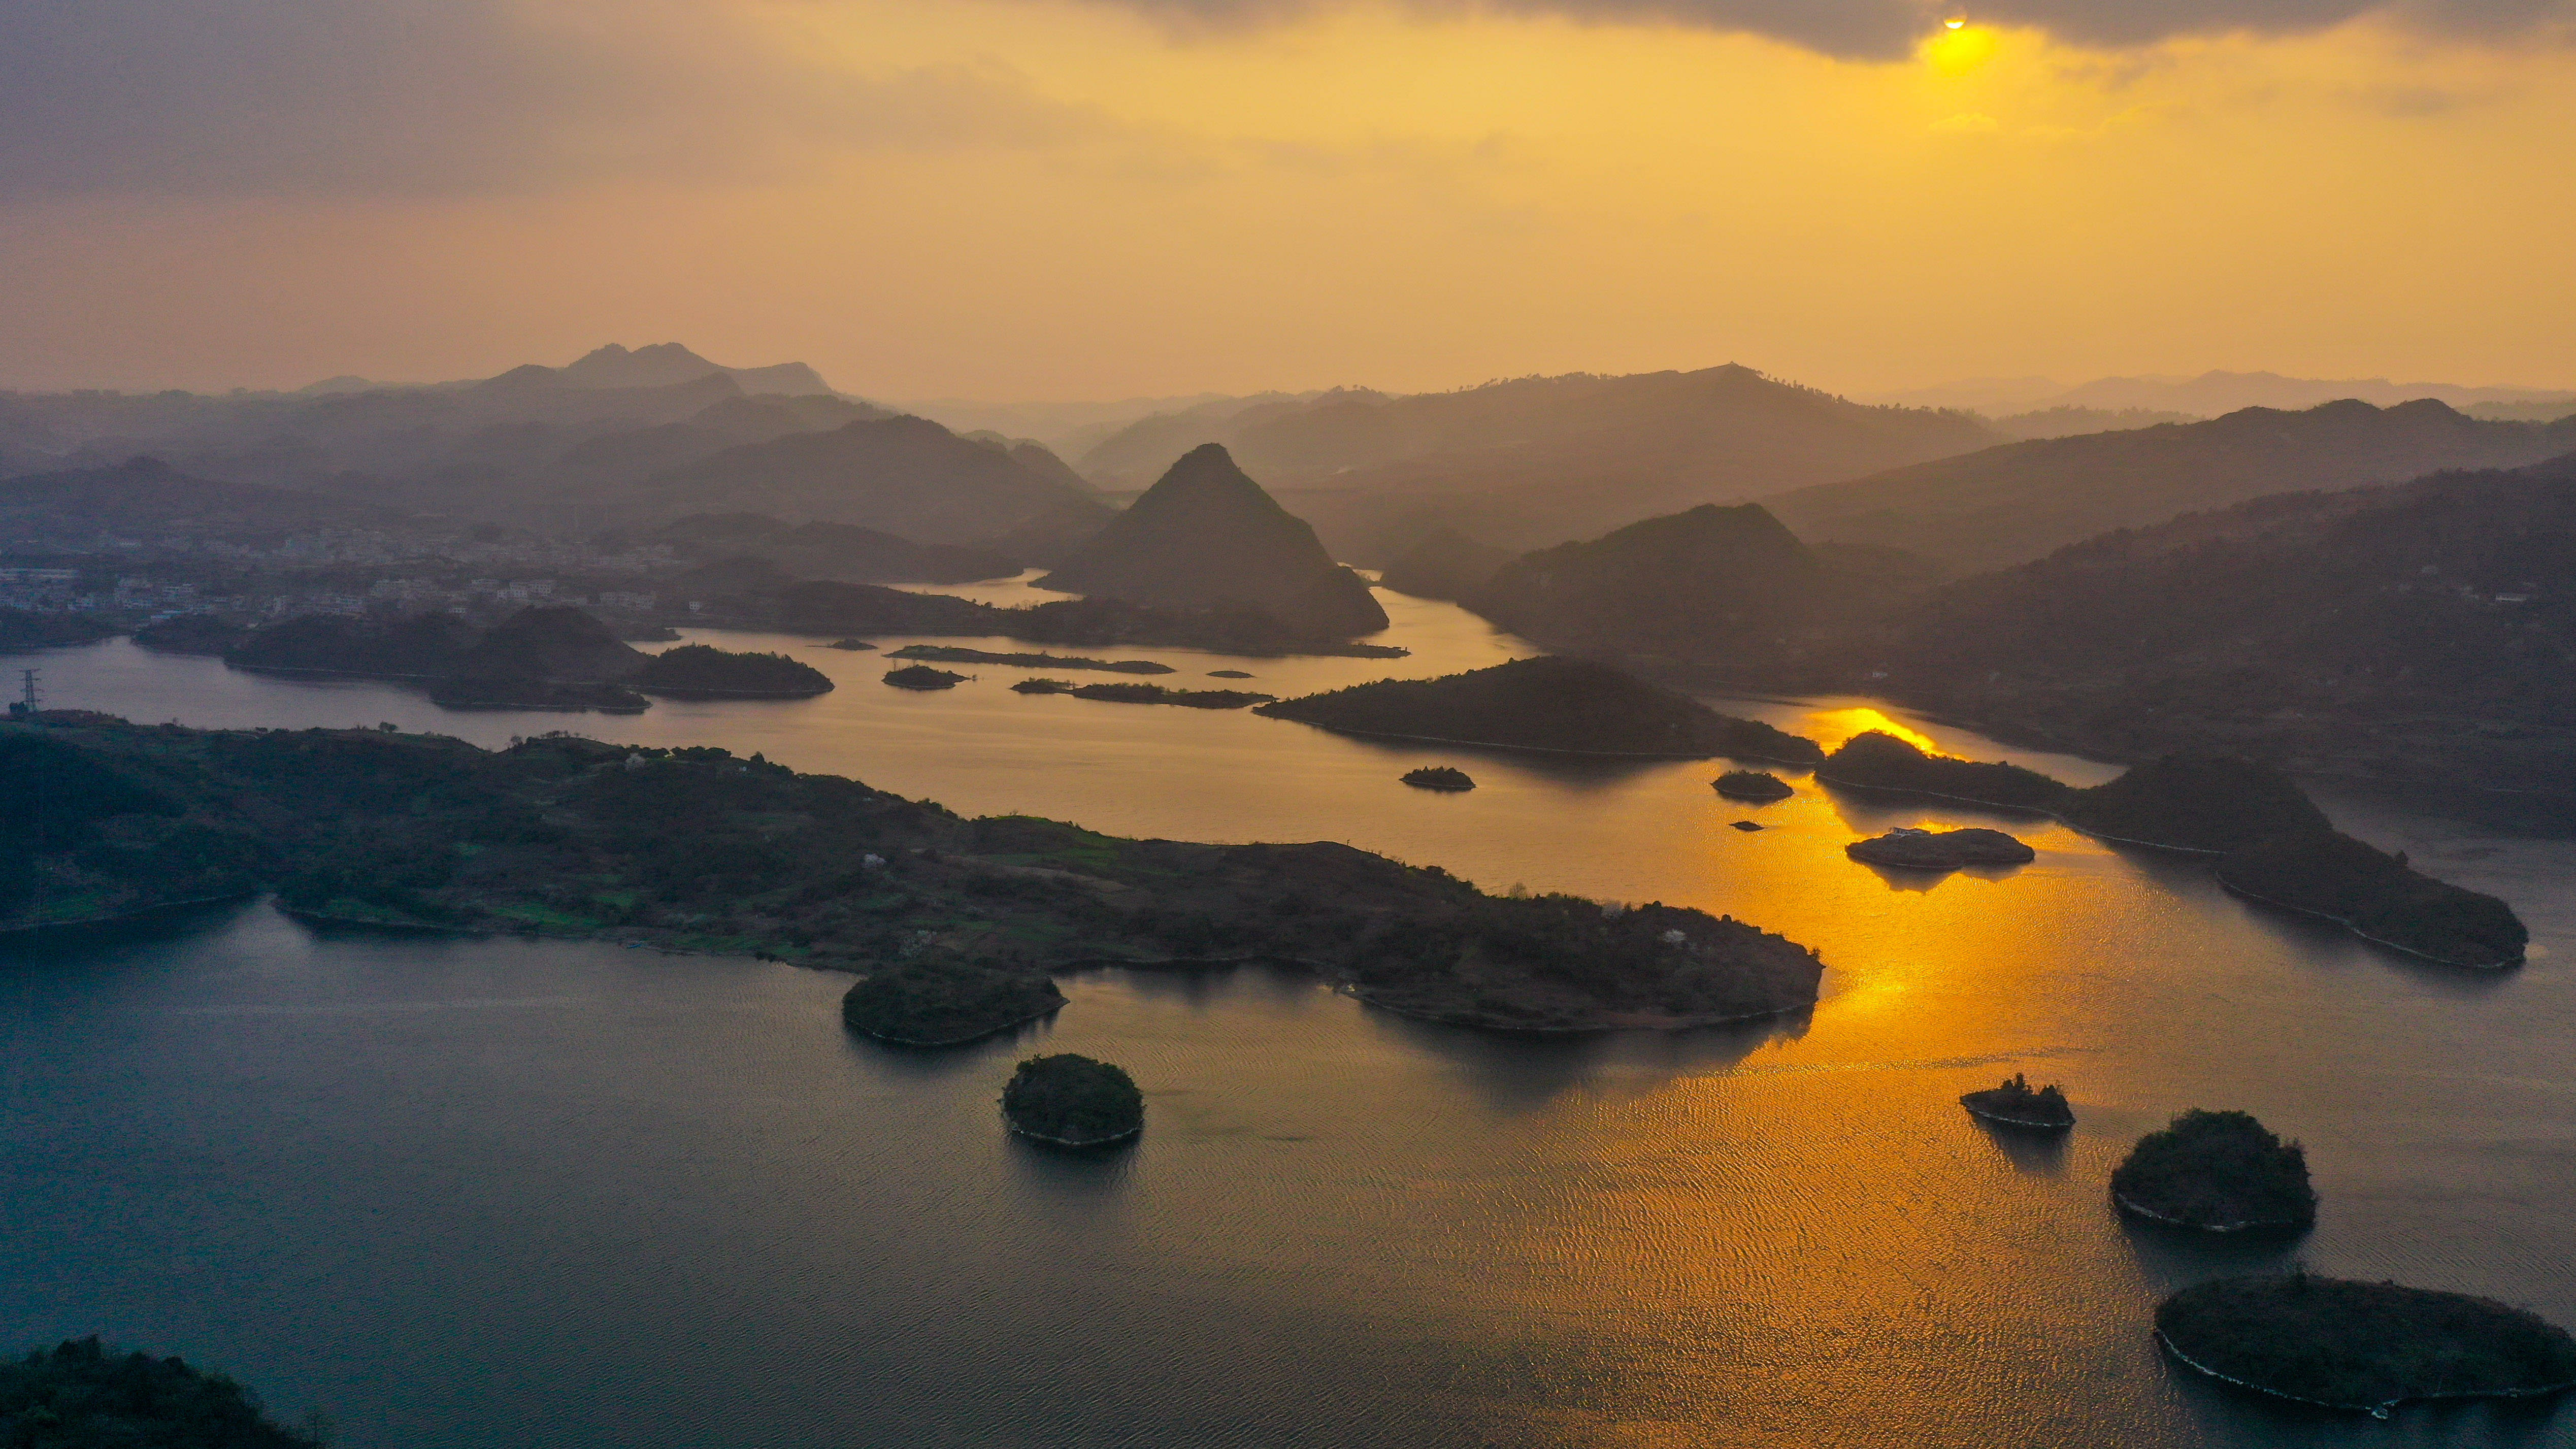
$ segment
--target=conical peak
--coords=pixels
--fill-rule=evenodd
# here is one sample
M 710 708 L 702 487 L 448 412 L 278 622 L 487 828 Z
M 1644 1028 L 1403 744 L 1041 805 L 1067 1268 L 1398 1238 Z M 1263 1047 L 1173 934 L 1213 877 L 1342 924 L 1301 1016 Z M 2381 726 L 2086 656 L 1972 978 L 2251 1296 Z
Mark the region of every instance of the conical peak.
M 1218 443 L 1203 444 L 1178 459 L 1155 485 L 1138 499 L 1135 509 L 1148 510 L 1181 501 L 1219 501 L 1260 506 L 1274 511 L 1279 507 L 1267 492 L 1236 465 L 1227 449 Z

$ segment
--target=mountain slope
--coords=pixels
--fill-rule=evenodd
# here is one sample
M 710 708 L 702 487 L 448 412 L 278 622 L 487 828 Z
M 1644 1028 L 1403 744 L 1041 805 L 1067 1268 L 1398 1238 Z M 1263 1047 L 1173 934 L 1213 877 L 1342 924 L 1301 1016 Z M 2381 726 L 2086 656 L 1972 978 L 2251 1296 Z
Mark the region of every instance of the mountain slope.
M 1252 603 L 1290 626 L 1344 636 L 1382 631 L 1390 622 L 1361 579 L 1335 563 L 1307 524 L 1287 512 L 1240 469 L 1221 445 L 1207 444 L 1184 456 L 1126 512 L 1118 515 L 1041 582 L 1048 588 L 1162 607 L 1201 608 L 1234 603 Z
M 1081 536 L 1107 520 L 1110 510 L 1066 479 L 1034 469 L 1005 451 L 968 441 L 925 419 L 898 416 L 854 422 L 830 431 L 798 433 L 723 450 L 701 460 L 640 478 L 601 484 L 580 498 L 603 517 L 641 522 L 701 512 L 755 512 L 792 522 L 812 520 L 859 525 L 927 543 L 973 543 L 1042 526 L 1065 539 Z
M 2112 529 L 2154 524 L 2192 510 L 2221 507 L 2270 493 L 2393 482 L 2448 467 L 2517 466 L 2576 448 L 2576 420 L 2549 425 L 2476 421 L 2429 400 L 2383 409 L 2349 400 L 2294 413 L 2249 409 L 2206 422 L 2031 441 L 1774 495 L 1763 502 L 1804 539 L 1906 547 L 1965 570 L 2009 565 Z

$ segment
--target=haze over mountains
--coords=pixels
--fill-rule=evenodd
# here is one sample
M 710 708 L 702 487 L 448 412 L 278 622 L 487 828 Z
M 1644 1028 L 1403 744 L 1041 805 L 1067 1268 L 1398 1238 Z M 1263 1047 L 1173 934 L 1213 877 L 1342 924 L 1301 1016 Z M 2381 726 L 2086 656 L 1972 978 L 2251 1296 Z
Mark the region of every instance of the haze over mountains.
M 2158 523 L 2187 511 L 2220 507 L 2266 494 L 2394 482 L 2444 468 L 2519 466 L 2576 449 L 2576 417 L 2550 424 L 2491 422 L 2467 418 L 2436 401 L 2416 401 L 2385 409 L 2343 400 L 2298 413 L 2252 408 L 2209 421 L 2014 443 L 1962 456 L 1772 495 L 1763 501 L 1790 529 L 1811 540 L 1906 548 L 1960 569 L 1988 568 L 2025 560 L 2110 529 Z
M 1219 442 L 1317 529 L 1339 558 L 1381 564 L 1421 534 L 1445 524 L 1495 546 L 1528 549 L 1678 508 L 1772 492 L 1782 480 L 1825 481 L 1971 450 L 2004 438 L 1972 418 L 1926 410 L 1868 407 L 1733 366 L 1608 378 L 1582 374 L 1499 382 L 1457 392 L 1394 397 L 1357 390 L 1144 420 L 1077 460 L 1085 475 L 1104 482 L 1136 460 L 1168 460 L 1202 443 Z
M 2385 407 L 2420 399 L 2436 400 L 2462 411 L 2481 406 L 2531 404 L 2561 416 L 2576 411 L 2576 391 L 2507 386 L 2467 386 L 2433 382 L 2395 383 L 2383 378 L 2334 380 L 2290 377 L 2270 372 L 2240 373 L 2214 370 L 2194 377 L 2141 376 L 2100 378 L 2071 387 L 2040 377 L 1974 379 L 1872 395 L 1872 401 L 1899 406 L 1967 409 L 1995 417 L 2065 408 L 2117 413 L 2124 410 L 2177 413 L 2204 419 L 2251 407 L 2298 411 L 2345 398 Z

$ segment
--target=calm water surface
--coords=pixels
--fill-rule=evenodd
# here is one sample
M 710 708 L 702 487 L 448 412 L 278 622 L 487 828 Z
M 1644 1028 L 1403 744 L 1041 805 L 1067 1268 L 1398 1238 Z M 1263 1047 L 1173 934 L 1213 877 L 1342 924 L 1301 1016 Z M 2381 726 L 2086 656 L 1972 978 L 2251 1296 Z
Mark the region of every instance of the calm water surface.
M 201 725 L 398 723 L 493 743 L 556 727 L 647 743 L 715 743 L 987 813 L 1035 812 L 1121 833 L 1213 840 L 1337 839 L 1503 886 L 1690 904 L 1764 923 L 1824 952 L 1827 998 L 1810 1013 L 1744 1030 L 1533 1044 L 1399 1022 L 1288 974 L 1088 974 L 1052 1026 L 958 1053 L 895 1055 L 842 1033 L 836 977 L 789 967 L 547 943 L 315 935 L 255 905 L 172 926 L 0 948 L 0 1343 L 92 1330 L 228 1365 L 289 1413 L 322 1404 L 356 1446 L 1669 1446 L 2576 1445 L 2576 1408 L 2418 1408 L 2390 1423 L 2275 1409 L 2173 1375 L 2145 1336 L 2154 1300 L 2197 1278 L 2285 1263 L 2498 1295 L 2576 1324 L 2575 849 L 2334 800 L 2347 827 L 2515 904 L 2538 937 L 2529 967 L 2495 977 L 2426 967 L 2231 900 L 2197 867 L 2019 821 L 2036 864 L 1923 882 L 1846 861 L 1856 834 L 1993 818 L 1820 792 L 1756 808 L 1716 800 L 1712 764 L 1584 764 L 1349 741 L 1282 720 L 1010 694 L 1004 667 L 942 695 L 883 688 L 881 658 L 732 633 L 716 643 L 793 649 L 843 686 L 798 704 L 659 704 L 641 718 L 449 713 L 395 687 L 282 682 L 111 643 L 41 658 L 56 703 Z M 2244 1107 L 2307 1144 L 2325 1206 L 2316 1232 L 2292 1243 L 2218 1243 L 2131 1228 L 2105 1209 L 2104 1178 L 2133 1136 L 2187 1106 Z M 1096 1160 L 1039 1154 L 1006 1138 L 992 1104 L 1014 1060 L 1039 1045 L 1121 1061 L 1148 1091 L 1150 1131 L 1134 1150 Z M 1528 651 L 1452 608 L 1385 595 L 1411 659 L 1251 661 L 1156 649 L 1180 685 L 1238 666 L 1275 694 L 1478 666 Z M 2059 1147 L 1983 1131 L 1954 1097 L 2015 1069 L 2067 1083 L 2082 1125 Z M 1827 741 L 1891 721 L 1865 700 L 1731 705 Z M 1944 747 L 2092 781 L 2111 772 L 1899 718 Z M 1457 797 L 1402 789 L 1396 774 L 1435 761 L 1468 768 L 1481 788 Z

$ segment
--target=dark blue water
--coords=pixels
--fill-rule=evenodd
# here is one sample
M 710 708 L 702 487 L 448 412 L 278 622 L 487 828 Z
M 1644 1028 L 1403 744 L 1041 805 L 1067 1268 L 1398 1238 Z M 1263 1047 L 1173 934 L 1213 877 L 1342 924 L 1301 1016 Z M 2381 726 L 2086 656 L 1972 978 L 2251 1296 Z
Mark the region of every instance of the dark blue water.
M 2423 967 L 2228 898 L 2198 867 L 2016 824 L 2042 855 L 2021 870 L 1906 881 L 1841 858 L 1854 834 L 1977 816 L 1802 793 L 1761 810 L 1716 801 L 1704 766 L 1580 767 L 1364 745 L 1275 720 L 1009 695 L 1005 670 L 940 697 L 882 690 L 873 659 L 809 652 L 846 682 L 813 706 L 694 706 L 590 726 L 606 736 L 717 742 L 981 810 L 1026 809 L 1117 830 L 1198 838 L 1346 838 L 1480 880 L 1726 909 L 1821 947 L 1831 968 L 1814 1012 L 1744 1030 L 1533 1045 L 1391 1020 L 1293 975 L 1106 973 L 1066 981 L 1072 1005 L 1023 1039 L 924 1057 L 853 1042 L 836 1022 L 841 979 L 790 967 L 553 943 L 315 935 L 256 905 L 144 930 L 0 947 L 0 1342 L 87 1331 L 224 1364 L 290 1414 L 322 1405 L 354 1446 L 1295 1445 L 2576 1445 L 2576 1411 L 2555 1406 L 2417 1408 L 2388 1423 L 2266 1407 L 2169 1370 L 2145 1333 L 2155 1299 L 2197 1278 L 2303 1258 L 2320 1271 L 2491 1293 L 2576 1323 L 2576 994 L 2563 975 L 2576 920 L 2569 848 L 2339 803 L 2348 824 L 2521 908 L 2542 946 L 2525 970 L 2495 977 Z M 2246 1107 L 2307 1144 L 2326 1205 L 2317 1232 L 2288 1244 L 2217 1242 L 2131 1228 L 2106 1210 L 2103 1178 L 2136 1134 L 2187 1106 Z M 268 681 L 115 645 L 47 657 L 55 699 L 146 717 L 275 724 L 415 718 L 488 739 L 580 720 L 440 714 L 397 690 Z M 1013 1060 L 1040 1045 L 1120 1060 L 1148 1091 L 1149 1132 L 1132 1152 L 1067 1159 L 1010 1140 L 993 1105 Z M 2062 1148 L 2033 1147 L 1978 1128 L 1954 1097 L 2016 1068 L 2067 1083 L 2083 1122 Z M 1416 674 L 1486 662 L 1516 648 L 1447 610 L 1406 606 Z M 1864 701 L 1763 708 L 1827 739 L 1882 720 Z M 1464 797 L 1402 790 L 1391 777 L 1426 762 L 1461 763 L 1482 785 Z M 1386 669 L 1363 661 L 1243 662 L 1314 687 Z M 1950 730 L 1928 732 L 1967 753 L 2014 753 Z M 1235 661 L 1148 650 L 1202 671 Z

